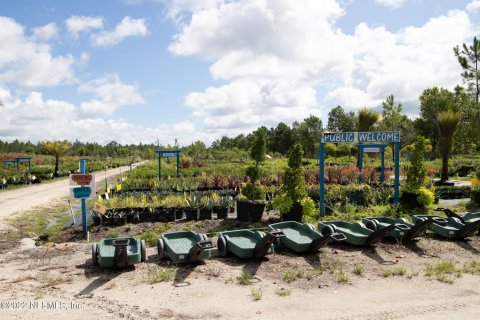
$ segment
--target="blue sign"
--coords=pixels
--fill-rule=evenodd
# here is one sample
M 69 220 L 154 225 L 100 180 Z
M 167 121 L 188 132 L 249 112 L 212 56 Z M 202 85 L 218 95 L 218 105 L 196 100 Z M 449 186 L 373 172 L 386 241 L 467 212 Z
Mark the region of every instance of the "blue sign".
M 384 142 L 400 142 L 400 132 L 341 132 L 339 133 L 323 133 L 321 142 L 326 143 L 361 143 Z
M 72 188 L 72 190 L 74 198 L 78 199 L 87 198 L 91 196 L 92 191 L 91 187 L 87 186 L 80 186 L 82 187 L 78 187 Z

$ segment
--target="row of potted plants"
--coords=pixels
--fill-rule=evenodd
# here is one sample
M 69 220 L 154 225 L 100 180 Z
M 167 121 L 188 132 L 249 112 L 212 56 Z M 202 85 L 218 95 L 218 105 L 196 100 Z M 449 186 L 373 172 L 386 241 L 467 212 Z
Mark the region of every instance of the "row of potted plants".
M 106 211 L 103 215 L 93 212 L 93 220 L 96 225 L 104 224 L 109 225 L 123 225 L 127 223 L 154 222 L 170 222 L 183 219 L 188 220 L 199 220 L 212 219 L 212 213 L 214 213 L 218 219 L 224 219 L 228 217 L 228 213 L 233 206 L 233 198 L 229 196 L 221 196 L 217 194 L 207 195 L 199 195 L 195 193 L 181 195 L 170 195 L 163 198 L 157 197 L 153 197 L 147 200 L 147 197 L 139 198 L 135 201 L 132 197 L 125 199 L 120 203 L 114 199 L 99 202 L 107 207 Z

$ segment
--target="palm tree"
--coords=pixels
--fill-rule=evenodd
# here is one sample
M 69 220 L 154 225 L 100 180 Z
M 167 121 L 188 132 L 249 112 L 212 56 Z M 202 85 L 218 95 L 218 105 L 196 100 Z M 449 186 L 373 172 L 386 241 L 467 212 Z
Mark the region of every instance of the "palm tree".
M 367 132 L 371 130 L 375 124 L 379 121 L 380 117 L 380 113 L 367 109 L 367 107 L 362 107 L 358 112 L 358 127 L 357 127 L 359 132 Z M 360 152 L 357 157 L 357 167 L 360 167 Z
M 440 155 L 442 160 L 441 179 L 443 181 L 448 180 L 448 160 L 452 150 L 454 135 L 460 119 L 460 114 L 451 110 L 441 112 L 437 115 L 436 122 L 435 121 L 437 127 L 439 136 L 437 146 L 437 151 Z
M 380 113 L 370 110 L 365 107 L 364 107 L 359 110 L 358 115 L 358 131 L 361 132 L 366 132 L 370 131 L 375 124 L 379 121 L 380 117 Z
M 65 140 L 66 141 L 46 141 L 42 143 L 42 146 L 46 153 L 54 156 L 55 158 L 55 163 L 54 176 L 58 176 L 59 159 L 72 147 L 71 143 Z

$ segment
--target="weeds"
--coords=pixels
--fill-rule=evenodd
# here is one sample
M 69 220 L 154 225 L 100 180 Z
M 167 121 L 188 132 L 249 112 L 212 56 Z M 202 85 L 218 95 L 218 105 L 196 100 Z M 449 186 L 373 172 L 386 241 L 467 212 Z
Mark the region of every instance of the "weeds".
M 252 289 L 251 287 L 251 296 L 254 301 L 257 301 L 262 299 L 262 291 L 259 287 L 258 289 L 253 287 Z
M 440 262 L 435 265 L 428 265 L 426 269 L 425 276 L 430 277 L 434 277 L 439 281 L 444 283 L 451 284 L 455 281 L 455 277 L 461 277 L 465 269 L 457 269 L 456 264 L 450 261 L 443 261 L 445 262 Z
M 250 285 L 251 283 L 252 277 L 251 273 L 245 270 L 242 270 L 239 277 L 237 278 L 240 285 Z
M 342 270 L 341 269 L 338 273 L 337 271 L 337 282 L 341 283 L 345 283 L 349 282 L 349 280 L 348 273 Z
M 148 271 L 147 276 L 147 282 L 152 283 L 165 282 L 173 280 L 175 275 L 175 269 L 152 269 Z
M 35 287 L 34 290 L 34 299 L 37 300 L 42 299 L 44 295 L 44 293 L 42 289 L 42 288 Z
M 357 264 L 355 264 L 353 271 L 354 274 L 358 276 L 363 276 L 364 270 L 364 269 L 363 265 Z
M 284 288 L 279 288 L 275 290 L 275 293 L 279 296 L 283 297 L 288 296 L 291 294 L 291 291 Z

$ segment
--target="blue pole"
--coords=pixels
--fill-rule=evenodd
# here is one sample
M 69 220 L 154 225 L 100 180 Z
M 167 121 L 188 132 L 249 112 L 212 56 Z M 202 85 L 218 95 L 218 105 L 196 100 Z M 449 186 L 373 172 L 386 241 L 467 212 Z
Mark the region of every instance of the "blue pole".
M 325 202 L 324 204 L 325 198 L 325 189 L 324 182 L 325 184 L 324 177 L 324 166 L 325 158 L 324 145 L 323 141 L 320 141 L 319 155 L 319 159 L 320 163 L 319 162 L 320 171 L 319 184 L 320 184 L 319 188 L 320 194 L 320 215 L 322 218 L 325 214 Z M 323 133 L 321 138 L 322 139 L 323 137 Z
M 82 226 L 83 234 L 86 239 L 87 236 L 87 217 L 86 202 L 86 198 L 82 198 L 81 200 L 82 220 Z M 86 172 L 86 159 L 81 159 L 80 162 L 80 173 L 85 174 Z
M 362 177 L 363 159 L 363 148 L 360 144 L 359 147 L 359 177 L 358 179 L 359 183 L 362 183 L 363 177 Z
M 394 189 L 395 193 L 394 198 L 395 200 L 395 204 L 398 205 L 399 201 L 399 197 L 400 173 L 400 143 L 396 141 L 395 146 L 395 182 Z
M 381 148 L 381 170 L 380 181 L 383 183 L 385 179 L 384 170 L 384 162 L 385 158 L 384 156 L 385 148 Z
M 179 152 L 177 152 L 176 155 L 176 174 L 178 178 L 179 176 Z
M 162 154 L 159 153 L 158 156 L 158 181 L 160 181 L 160 177 L 162 176 Z

